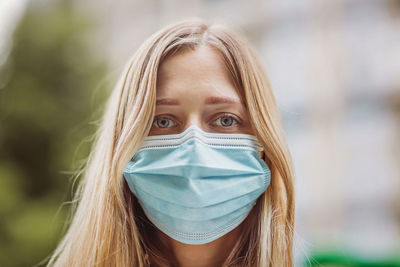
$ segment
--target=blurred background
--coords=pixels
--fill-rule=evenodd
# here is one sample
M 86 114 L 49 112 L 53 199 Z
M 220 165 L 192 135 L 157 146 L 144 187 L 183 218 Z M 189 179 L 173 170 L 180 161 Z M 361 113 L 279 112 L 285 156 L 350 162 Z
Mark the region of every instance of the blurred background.
M 244 34 L 259 53 L 271 82 L 277 100 L 295 167 L 296 205 L 295 266 L 400 266 L 400 0 L 339 0 L 333 1 L 299 0 L 283 1 L 239 0 L 146 0 L 115 1 L 99 0 L 1 0 L 0 5 L 0 266 L 41 266 L 54 249 L 65 231 L 64 225 L 77 179 L 82 176 L 77 171 L 86 159 L 107 98 L 124 66 L 141 43 L 154 32 L 166 25 L 186 18 L 199 17 L 228 25 Z

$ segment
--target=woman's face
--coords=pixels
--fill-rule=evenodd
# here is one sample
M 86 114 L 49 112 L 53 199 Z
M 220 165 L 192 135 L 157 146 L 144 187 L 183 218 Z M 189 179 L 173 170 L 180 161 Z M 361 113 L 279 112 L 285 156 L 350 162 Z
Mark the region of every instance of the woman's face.
M 242 133 L 253 134 L 250 125 L 246 108 L 240 98 L 230 77 L 229 72 L 224 65 L 222 57 L 219 53 L 206 46 L 199 46 L 195 51 L 189 50 L 177 53 L 170 57 L 161 64 L 158 74 L 157 81 L 157 97 L 155 115 L 153 123 L 149 135 L 174 134 L 182 132 L 191 125 L 195 125 L 207 132 L 226 133 Z
M 149 135 L 177 134 L 182 132 L 191 125 L 195 125 L 207 132 L 222 133 L 240 133 L 253 134 L 249 120 L 247 110 L 238 93 L 228 71 L 225 66 L 221 55 L 207 46 L 200 46 L 195 51 L 189 50 L 179 52 L 170 57 L 161 64 L 158 74 L 155 117 Z M 211 251 L 216 248 L 218 253 L 225 257 L 236 242 L 242 228 L 236 227 L 233 231 L 207 244 L 192 246 L 177 242 L 160 232 L 161 236 L 172 242 L 175 253 L 185 247 L 183 257 L 196 259 L 198 253 L 199 257 L 210 255 L 214 257 Z

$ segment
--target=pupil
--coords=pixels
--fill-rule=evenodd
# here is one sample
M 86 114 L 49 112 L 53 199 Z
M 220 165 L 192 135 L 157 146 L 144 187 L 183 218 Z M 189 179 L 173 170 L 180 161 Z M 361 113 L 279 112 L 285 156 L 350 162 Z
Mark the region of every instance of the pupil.
M 232 118 L 228 117 L 224 117 L 222 120 L 222 125 L 225 126 L 231 126 L 232 124 Z
M 168 121 L 166 119 L 163 119 L 159 120 L 159 127 L 163 128 L 167 126 L 168 125 Z

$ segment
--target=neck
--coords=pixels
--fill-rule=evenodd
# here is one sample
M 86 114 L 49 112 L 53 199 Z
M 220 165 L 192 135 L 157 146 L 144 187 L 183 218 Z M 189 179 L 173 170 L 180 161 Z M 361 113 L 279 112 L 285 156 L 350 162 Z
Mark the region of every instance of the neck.
M 174 255 L 176 260 L 179 264 L 179 267 L 220 267 L 234 247 L 239 237 L 240 233 L 240 227 L 236 227 L 235 229 L 221 237 L 209 243 L 204 244 L 200 245 L 195 245 L 185 244 L 175 240 L 169 237 L 161 232 L 159 232 L 159 237 L 164 240 L 168 244 Z

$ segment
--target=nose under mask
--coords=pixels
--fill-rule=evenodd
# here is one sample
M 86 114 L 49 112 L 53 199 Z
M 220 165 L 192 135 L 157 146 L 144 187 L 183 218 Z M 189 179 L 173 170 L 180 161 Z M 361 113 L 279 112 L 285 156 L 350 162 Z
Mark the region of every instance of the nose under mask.
M 135 195 L 149 220 L 160 230 L 170 237 L 180 242 L 188 244 L 204 244 L 212 241 L 228 233 L 240 224 L 247 217 L 256 201 L 270 184 L 270 170 L 266 163 L 260 157 L 260 153 L 263 149 L 255 136 L 247 134 L 236 133 L 232 134 L 205 132 L 193 124 L 183 132 L 178 134 L 147 136 L 124 170 L 124 177 L 131 191 Z

